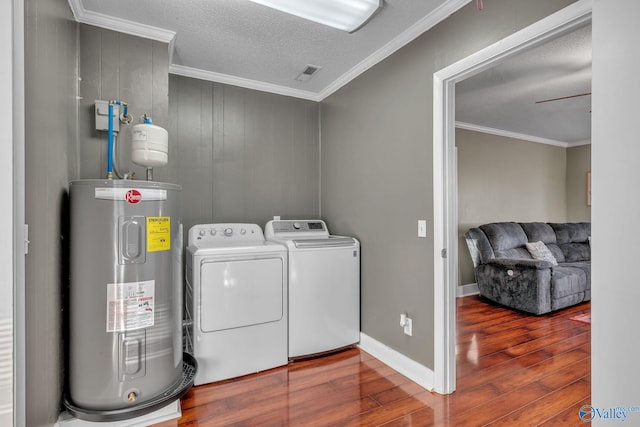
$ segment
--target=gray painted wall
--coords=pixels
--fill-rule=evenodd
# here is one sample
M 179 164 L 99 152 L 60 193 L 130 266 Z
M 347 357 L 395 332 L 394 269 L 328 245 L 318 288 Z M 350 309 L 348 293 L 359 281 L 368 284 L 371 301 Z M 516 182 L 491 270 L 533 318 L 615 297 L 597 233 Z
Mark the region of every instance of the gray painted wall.
M 264 224 L 276 214 L 286 218 L 317 218 L 319 214 L 319 146 L 318 103 L 179 76 L 171 75 L 169 82 L 169 137 L 171 146 L 168 179 L 183 186 L 183 219 L 185 230 L 197 223 L 224 222 L 244 222 Z
M 586 176 L 588 171 L 591 171 L 591 144 L 582 146 L 567 148 L 567 178 L 566 182 L 567 204 L 567 221 L 574 222 L 591 221 L 591 207 L 587 205 L 586 199 L 587 187 L 587 181 Z
M 26 425 L 31 426 L 52 425 L 58 418 L 63 384 L 62 300 L 67 279 L 64 232 L 67 215 L 65 204 L 69 170 L 75 169 L 75 158 L 72 154 L 76 143 L 77 43 L 77 27 L 65 0 L 28 0 L 25 4 L 25 113 L 26 121 L 25 144 L 25 195 L 26 221 L 29 226 L 29 254 L 25 257 L 26 328 Z
M 638 322 L 638 302 L 640 298 L 640 288 L 637 284 L 638 256 L 638 212 L 640 205 L 638 189 L 640 182 L 637 165 L 640 152 L 636 124 L 639 112 L 637 97 L 640 92 L 637 82 L 637 71 L 640 67 L 640 55 L 629 55 L 640 35 L 638 20 L 640 4 L 637 0 L 620 0 L 613 2 L 596 0 L 593 7 L 592 162 L 593 169 L 592 248 L 592 405 L 598 408 L 637 406 L 640 401 L 640 373 L 638 369 L 639 349 L 637 339 L 632 335 Z M 609 426 L 617 424 L 614 420 L 596 419 L 592 423 L 597 426 Z M 627 423 L 639 424 L 640 413 L 628 413 Z
M 567 160 L 567 150 L 563 148 L 466 130 L 456 129 L 456 145 L 458 149 L 458 206 L 459 284 L 475 283 L 473 265 L 463 235 L 469 228 L 491 222 L 507 221 L 526 222 L 540 221 L 547 222 L 565 222 L 567 218 L 566 170 Z
M 416 236 L 417 219 L 426 218 L 431 223 L 433 207 L 432 182 L 432 159 L 433 73 L 497 41 L 573 2 L 546 0 L 533 2 L 525 0 L 494 0 L 479 13 L 472 2 L 443 22 L 368 71 L 322 102 L 322 160 L 321 165 L 322 213 L 334 233 L 355 235 L 362 240 L 362 329 L 364 333 L 430 368 L 434 367 L 433 276 L 433 232 L 421 240 Z M 413 337 L 405 336 L 397 323 L 401 312 L 408 312 L 414 320 Z

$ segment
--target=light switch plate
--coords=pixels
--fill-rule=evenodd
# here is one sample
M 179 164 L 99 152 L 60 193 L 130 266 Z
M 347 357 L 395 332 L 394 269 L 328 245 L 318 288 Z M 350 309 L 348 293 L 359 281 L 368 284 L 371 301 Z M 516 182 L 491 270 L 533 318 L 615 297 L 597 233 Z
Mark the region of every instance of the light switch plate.
M 427 225 L 426 220 L 418 220 L 418 237 L 427 237 Z

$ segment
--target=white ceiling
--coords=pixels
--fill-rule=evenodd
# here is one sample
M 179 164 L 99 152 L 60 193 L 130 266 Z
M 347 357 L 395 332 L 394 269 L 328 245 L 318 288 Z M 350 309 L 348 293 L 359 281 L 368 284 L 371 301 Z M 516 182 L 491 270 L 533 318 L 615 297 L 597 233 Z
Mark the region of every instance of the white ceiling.
M 68 0 L 77 21 L 168 43 L 171 73 L 317 101 L 321 100 L 423 33 L 472 0 L 385 0 L 383 9 L 361 29 L 351 34 L 286 14 L 246 0 Z M 456 119 L 462 127 L 519 137 L 565 146 L 590 139 L 590 96 L 535 105 L 536 100 L 559 97 L 590 91 L 591 40 L 589 27 L 518 56 L 456 85 Z M 323 67 L 309 80 L 303 83 L 295 79 L 307 65 Z M 481 20 L 489 5 L 476 16 Z
M 456 120 L 461 127 L 557 145 L 568 146 L 590 143 L 591 135 L 591 95 L 535 104 L 538 101 L 564 97 L 591 92 L 591 24 L 500 63 L 495 67 L 456 84 Z

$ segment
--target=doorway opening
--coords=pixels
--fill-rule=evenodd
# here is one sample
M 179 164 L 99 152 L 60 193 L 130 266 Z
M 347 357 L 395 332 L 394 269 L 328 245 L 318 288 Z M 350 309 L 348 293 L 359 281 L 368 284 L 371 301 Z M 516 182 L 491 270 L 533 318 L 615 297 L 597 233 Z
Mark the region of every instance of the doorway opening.
M 592 0 L 581 0 L 488 47 L 441 70 L 434 74 L 434 136 L 433 140 L 434 214 L 434 349 L 434 390 L 444 395 L 456 390 L 456 291 L 458 283 L 458 248 L 457 181 L 455 147 L 455 84 L 483 71 L 508 58 L 575 30 L 591 22 Z

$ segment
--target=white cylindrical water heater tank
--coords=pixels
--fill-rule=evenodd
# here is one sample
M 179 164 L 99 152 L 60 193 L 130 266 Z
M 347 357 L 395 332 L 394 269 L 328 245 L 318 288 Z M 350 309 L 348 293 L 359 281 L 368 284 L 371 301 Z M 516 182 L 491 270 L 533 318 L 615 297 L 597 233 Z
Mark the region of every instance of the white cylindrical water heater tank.
M 69 330 L 69 376 L 66 406 L 75 416 L 91 421 L 111 421 L 142 414 L 163 403 L 173 392 L 177 396 L 185 388 L 185 367 L 183 362 L 182 321 L 183 317 L 181 187 L 173 184 L 139 181 L 86 179 L 70 183 L 71 233 L 70 253 Z
M 133 126 L 132 133 L 132 161 L 140 166 L 150 167 L 165 166 L 168 162 L 168 133 L 164 128 L 148 123 L 141 123 Z

